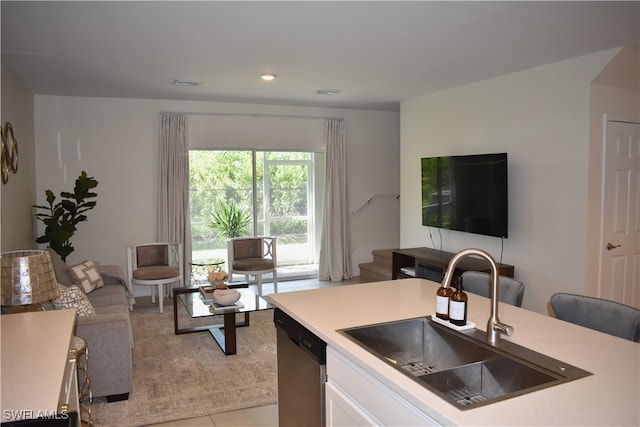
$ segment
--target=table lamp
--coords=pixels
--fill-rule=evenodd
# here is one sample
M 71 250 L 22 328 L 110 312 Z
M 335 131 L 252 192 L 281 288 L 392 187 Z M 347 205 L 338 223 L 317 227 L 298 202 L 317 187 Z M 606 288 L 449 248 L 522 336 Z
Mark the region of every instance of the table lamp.
M 55 299 L 59 296 L 57 281 L 53 264 L 48 252 L 39 250 L 26 250 L 22 251 L 5 252 L 0 255 L 0 302 L 2 306 L 23 306 L 21 310 L 7 310 L 11 311 L 31 311 L 35 309 L 41 309 L 41 303 Z

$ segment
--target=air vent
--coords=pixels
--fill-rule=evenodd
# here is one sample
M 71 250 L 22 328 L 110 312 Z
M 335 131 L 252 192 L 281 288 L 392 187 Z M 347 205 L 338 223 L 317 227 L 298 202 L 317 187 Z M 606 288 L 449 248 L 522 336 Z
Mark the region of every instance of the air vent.
M 175 79 L 173 82 L 174 85 L 179 86 L 200 86 L 202 83 L 202 81 L 193 80 L 185 79 Z
M 320 95 L 335 95 L 341 92 L 342 92 L 342 90 L 336 89 L 319 89 L 315 91 L 315 94 Z

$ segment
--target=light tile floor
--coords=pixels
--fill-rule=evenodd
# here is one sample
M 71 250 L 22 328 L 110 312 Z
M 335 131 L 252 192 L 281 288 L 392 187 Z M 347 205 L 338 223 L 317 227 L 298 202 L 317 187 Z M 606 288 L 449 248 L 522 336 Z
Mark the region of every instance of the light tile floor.
M 180 420 L 164 423 L 151 425 L 147 427 L 220 427 L 255 426 L 278 427 L 277 403 L 271 405 L 249 408 L 201 417 Z M 361 283 L 360 277 L 356 277 L 350 280 L 339 282 L 331 282 L 319 281 L 317 278 L 282 282 L 278 282 L 278 293 L 312 289 L 323 287 L 328 287 Z M 263 294 L 266 295 L 273 293 L 273 285 L 270 283 L 263 283 Z M 251 289 L 257 292 L 257 285 L 250 285 Z
M 277 416 L 277 404 L 249 408 L 213 415 L 175 421 L 154 425 L 148 427 L 212 427 L 255 426 L 278 427 Z

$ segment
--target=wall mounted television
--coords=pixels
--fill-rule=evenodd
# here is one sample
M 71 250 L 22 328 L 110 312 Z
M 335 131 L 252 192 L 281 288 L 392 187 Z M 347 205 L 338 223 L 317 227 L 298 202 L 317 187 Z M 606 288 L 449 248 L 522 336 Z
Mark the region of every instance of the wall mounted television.
M 491 236 L 508 238 L 508 193 L 507 170 L 507 153 L 487 154 L 421 158 L 422 178 L 422 225 Z

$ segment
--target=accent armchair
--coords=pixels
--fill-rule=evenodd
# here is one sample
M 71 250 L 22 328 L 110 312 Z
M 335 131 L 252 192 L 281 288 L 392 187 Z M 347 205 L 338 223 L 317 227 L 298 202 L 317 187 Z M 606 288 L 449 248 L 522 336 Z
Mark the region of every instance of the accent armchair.
M 151 286 L 152 303 L 155 303 L 155 296 L 158 295 L 159 312 L 163 313 L 163 303 L 164 295 L 170 295 L 170 290 L 165 288 L 172 284 L 178 283 L 181 288 L 184 282 L 183 259 L 182 253 L 183 251 L 181 243 L 150 243 L 131 246 L 127 248 L 128 274 L 128 279 L 131 293 L 133 294 L 133 285 L 147 286 Z
M 245 275 L 248 282 L 248 276 L 255 276 L 257 282 L 259 295 L 262 295 L 262 274 L 272 273 L 274 288 L 274 292 L 277 293 L 277 266 L 276 243 L 276 237 L 259 236 L 261 237 L 249 237 L 233 238 L 228 241 L 228 260 L 230 280 L 232 279 L 234 273 Z

